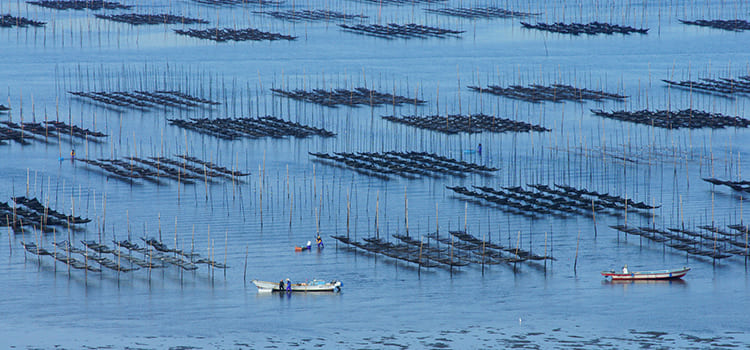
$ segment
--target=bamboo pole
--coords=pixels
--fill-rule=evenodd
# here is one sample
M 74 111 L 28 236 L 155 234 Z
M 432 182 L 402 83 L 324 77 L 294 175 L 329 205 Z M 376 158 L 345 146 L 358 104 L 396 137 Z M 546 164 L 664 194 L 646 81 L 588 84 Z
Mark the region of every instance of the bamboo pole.
M 408 211 L 408 201 L 406 189 L 405 187 L 404 200 L 405 198 L 405 225 L 407 238 L 409 235 L 409 230 Z
M 376 234 L 376 238 L 379 238 L 379 191 L 377 191 L 376 200 L 376 213 L 375 224 Z
M 745 250 L 745 264 L 747 267 L 747 263 L 749 252 L 750 254 L 750 248 L 748 238 L 748 226 L 745 226 L 745 239 L 746 243 Z
M 87 284 L 87 276 L 89 269 L 88 258 L 88 254 L 89 250 L 87 248 L 84 252 L 84 274 L 85 284 Z M 72 247 L 72 242 L 71 245 Z
M 177 171 L 177 200 L 179 206 L 181 195 L 180 187 L 181 179 L 181 170 L 178 166 Z
M 209 191 L 208 193 L 207 176 L 207 170 L 205 164 L 203 167 L 204 172 L 204 176 L 205 194 L 205 200 L 208 201 Z
M 289 226 L 291 229 L 292 223 L 292 217 L 293 207 L 294 195 L 292 192 L 290 195 L 290 202 L 289 219 Z
M 57 245 L 54 243 L 58 242 L 56 240 L 56 229 L 57 228 L 53 227 L 53 246 L 54 247 L 53 252 L 53 257 L 56 257 L 56 251 Z M 56 272 L 57 259 L 53 259 L 54 271 Z
M 627 196 L 626 194 L 625 201 L 625 215 L 624 222 L 625 220 L 625 225 L 627 228 L 628 214 L 628 205 Z M 625 241 L 627 241 L 627 232 L 624 232 Z
M 103 195 L 103 203 L 102 224 L 102 231 L 104 231 L 104 229 L 106 222 L 106 210 L 107 200 L 106 191 Z M 49 204 L 49 201 L 48 202 Z
M 420 243 L 418 261 L 418 275 L 421 276 L 421 268 L 422 264 L 421 259 L 423 247 L 423 237 L 420 237 Z
M 223 269 L 224 275 L 225 280 L 226 278 L 226 265 L 227 261 L 228 243 L 228 230 L 225 230 L 225 251 L 224 264 L 225 268 Z
M 454 240 L 453 235 L 451 235 L 450 260 L 450 272 L 452 276 L 453 270 L 453 256 Z
M 482 275 L 484 275 L 485 264 L 486 248 L 486 244 L 485 237 L 483 234 L 482 243 Z
M 6 223 L 8 227 L 8 232 L 9 250 L 11 257 L 12 255 L 12 249 L 11 232 L 12 232 L 9 215 L 6 214 Z
M 23 226 L 22 219 L 19 219 L 19 228 L 21 229 L 22 235 L 22 241 L 24 244 L 26 243 L 25 238 L 25 232 L 23 228 Z M 26 249 L 24 249 L 24 256 L 25 260 L 27 256 L 26 253 Z
M 545 236 L 544 251 L 544 270 L 546 274 L 547 262 L 547 232 L 545 232 Z
M 435 206 L 436 218 L 436 236 L 437 234 L 439 239 L 439 226 L 438 209 L 438 205 L 437 201 Z
M 159 242 L 162 242 L 162 232 L 161 228 L 160 211 L 158 214 L 158 226 Z
M 68 220 L 70 219 L 66 220 L 68 228 L 68 242 L 71 242 L 71 234 L 72 236 L 70 220 Z M 67 264 L 67 268 L 69 277 L 70 277 L 70 264 Z M 67 258 L 69 261 L 70 257 L 70 250 L 68 250 L 67 253 Z
M 597 228 L 595 210 L 595 205 L 593 197 L 592 199 L 592 214 L 594 226 L 595 238 L 596 240 L 597 234 Z
M 468 202 L 466 202 L 465 205 L 465 213 L 464 228 L 464 232 L 467 233 L 468 233 L 467 225 L 468 221 Z
M 211 260 L 211 249 L 210 230 L 210 223 L 207 228 L 207 255 L 209 260 Z M 211 274 L 211 264 L 209 264 L 207 265 L 207 269 L 210 277 Z
M 576 255 L 575 259 L 573 263 L 573 273 L 577 272 L 578 264 L 578 246 L 581 241 L 581 230 L 578 230 L 578 236 L 576 239 Z
M 350 210 L 351 208 L 349 195 L 348 192 L 346 196 L 347 200 L 347 212 L 346 223 L 347 235 L 347 239 L 349 239 L 350 229 Z

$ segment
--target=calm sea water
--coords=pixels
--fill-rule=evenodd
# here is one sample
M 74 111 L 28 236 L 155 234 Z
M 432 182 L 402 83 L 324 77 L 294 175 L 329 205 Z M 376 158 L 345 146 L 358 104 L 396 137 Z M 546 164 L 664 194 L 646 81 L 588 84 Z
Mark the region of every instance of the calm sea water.
M 742 195 L 700 180 L 706 176 L 737 180 L 749 172 L 745 129 L 666 130 L 602 119 L 590 113 L 590 109 L 698 109 L 746 117 L 747 96 L 732 99 L 666 88 L 661 79 L 680 80 L 748 75 L 749 34 L 682 25 L 677 19 L 744 19 L 749 9 L 744 1 L 632 1 L 508 1 L 394 5 L 352 1 L 315 1 L 279 4 L 278 9 L 327 9 L 369 16 L 363 23 L 418 23 L 466 31 L 461 38 L 389 40 L 341 32 L 335 22 L 286 22 L 256 13 L 258 5 L 209 6 L 189 1 L 134 2 L 134 12 L 179 14 L 212 21 L 203 27 L 248 27 L 298 36 L 296 41 L 215 43 L 173 34 L 181 25 L 133 26 L 94 18 L 95 11 L 56 11 L 14 1 L 0 4 L 2 12 L 48 22 L 44 29 L 0 28 L 2 102 L 14 109 L 1 120 L 26 121 L 59 120 L 110 134 L 102 144 L 67 139 L 0 146 L 0 202 L 22 194 L 47 200 L 53 209 L 94 219 L 71 240 L 95 239 L 111 245 L 113 239 L 160 237 L 166 243 L 226 262 L 230 269 L 181 272 L 175 268 L 148 271 L 85 273 L 23 252 L 21 241 L 34 241 L 52 250 L 52 240 L 67 239 L 67 232 L 39 236 L 29 231 L 20 236 L 0 227 L 0 277 L 5 287 L 0 300 L 0 347 L 22 348 L 290 348 L 508 348 L 747 347 L 749 280 L 745 261 L 738 256 L 713 263 L 608 228 L 609 224 L 666 226 L 745 223 Z M 395 242 L 391 234 L 406 232 L 407 206 L 410 236 L 467 228 L 473 235 L 555 257 L 545 268 L 526 264 L 427 269 L 338 246 L 328 235 L 347 235 L 347 200 L 350 204 L 348 235 L 359 240 L 376 235 Z M 610 216 L 530 219 L 462 201 L 445 186 L 523 186 L 534 183 L 565 184 L 614 194 L 662 206 L 648 215 Z M 307 152 L 381 152 L 394 150 L 431 152 L 502 169 L 490 177 L 403 179 L 384 181 L 314 162 Z M 190 155 L 252 173 L 241 182 L 182 184 L 130 183 L 105 176 L 78 162 L 57 161 L 72 150 L 87 158 Z M 336 138 L 221 140 L 170 126 L 166 119 L 240 117 L 270 115 L 334 131 Z M 485 113 L 541 125 L 553 130 L 548 133 L 444 135 L 389 123 L 379 116 L 412 113 L 422 114 Z M 214 109 L 114 110 L 75 99 L 66 91 L 106 91 L 177 89 L 223 102 Z M 426 106 L 332 108 L 295 102 L 272 95 L 270 89 L 352 88 L 360 86 L 425 99 Z M 627 102 L 546 103 L 536 104 L 470 92 L 468 85 L 552 84 L 557 82 L 629 95 Z M 549 22 L 600 21 L 650 28 L 648 35 L 570 36 L 522 29 L 520 20 Z M 250 280 L 285 280 L 301 281 L 317 278 L 343 280 L 342 293 L 292 296 L 258 294 Z M 627 264 L 632 270 L 692 267 L 684 281 L 637 284 L 605 283 L 598 272 Z M 489 5 L 542 14 L 532 19 L 460 19 L 427 13 L 425 8 Z M 295 253 L 292 248 L 313 239 L 319 231 L 327 246 L 322 251 Z M 463 152 L 483 143 L 483 155 Z M 641 159 L 638 163 L 624 162 L 616 156 Z

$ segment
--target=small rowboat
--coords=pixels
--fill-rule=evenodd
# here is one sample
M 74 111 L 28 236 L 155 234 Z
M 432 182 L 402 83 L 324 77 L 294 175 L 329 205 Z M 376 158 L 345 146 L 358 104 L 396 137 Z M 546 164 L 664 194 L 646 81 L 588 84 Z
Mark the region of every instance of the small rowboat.
M 306 250 L 310 251 L 311 249 L 311 241 L 308 241 L 306 246 L 302 247 L 298 246 L 295 246 L 295 252 L 300 252 Z
M 684 267 L 679 269 L 648 271 L 627 271 L 627 269 L 623 269 L 623 271 L 617 272 L 614 270 L 600 272 L 605 278 L 610 277 L 613 281 L 618 280 L 665 280 L 682 278 L 691 269 L 688 267 Z
M 341 281 L 334 280 L 329 282 L 315 279 L 314 280 L 304 283 L 291 284 L 291 292 L 336 292 L 340 291 L 343 285 Z M 258 288 L 259 292 L 281 292 L 288 291 L 285 286 L 282 290 L 278 282 L 273 282 L 254 280 L 251 282 Z

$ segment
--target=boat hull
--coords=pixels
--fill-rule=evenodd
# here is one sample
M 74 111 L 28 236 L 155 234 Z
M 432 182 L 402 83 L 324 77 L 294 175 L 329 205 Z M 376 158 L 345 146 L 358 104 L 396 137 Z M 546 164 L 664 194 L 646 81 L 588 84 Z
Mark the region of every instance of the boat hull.
M 619 273 L 612 271 L 604 271 L 600 273 L 606 278 L 610 278 L 614 281 L 624 281 L 647 280 L 660 280 L 679 279 L 686 275 L 690 268 L 686 268 L 670 270 L 650 271 Z
M 299 283 L 291 285 L 291 290 L 283 289 L 279 288 L 279 283 L 265 281 L 253 280 L 253 284 L 258 288 L 259 292 L 335 292 L 340 291 L 342 286 L 342 282 L 336 280 L 328 282 L 314 280 L 308 283 Z

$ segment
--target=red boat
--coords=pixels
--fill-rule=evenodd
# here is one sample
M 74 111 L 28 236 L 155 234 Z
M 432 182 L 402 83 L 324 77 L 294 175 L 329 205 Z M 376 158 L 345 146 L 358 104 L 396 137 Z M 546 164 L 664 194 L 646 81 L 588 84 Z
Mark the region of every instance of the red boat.
M 685 267 L 678 269 L 665 270 L 647 271 L 629 271 L 626 264 L 621 271 L 609 270 L 611 271 L 602 271 L 601 274 L 606 278 L 611 278 L 613 281 L 618 280 L 666 280 L 683 278 L 690 269 L 689 267 Z

